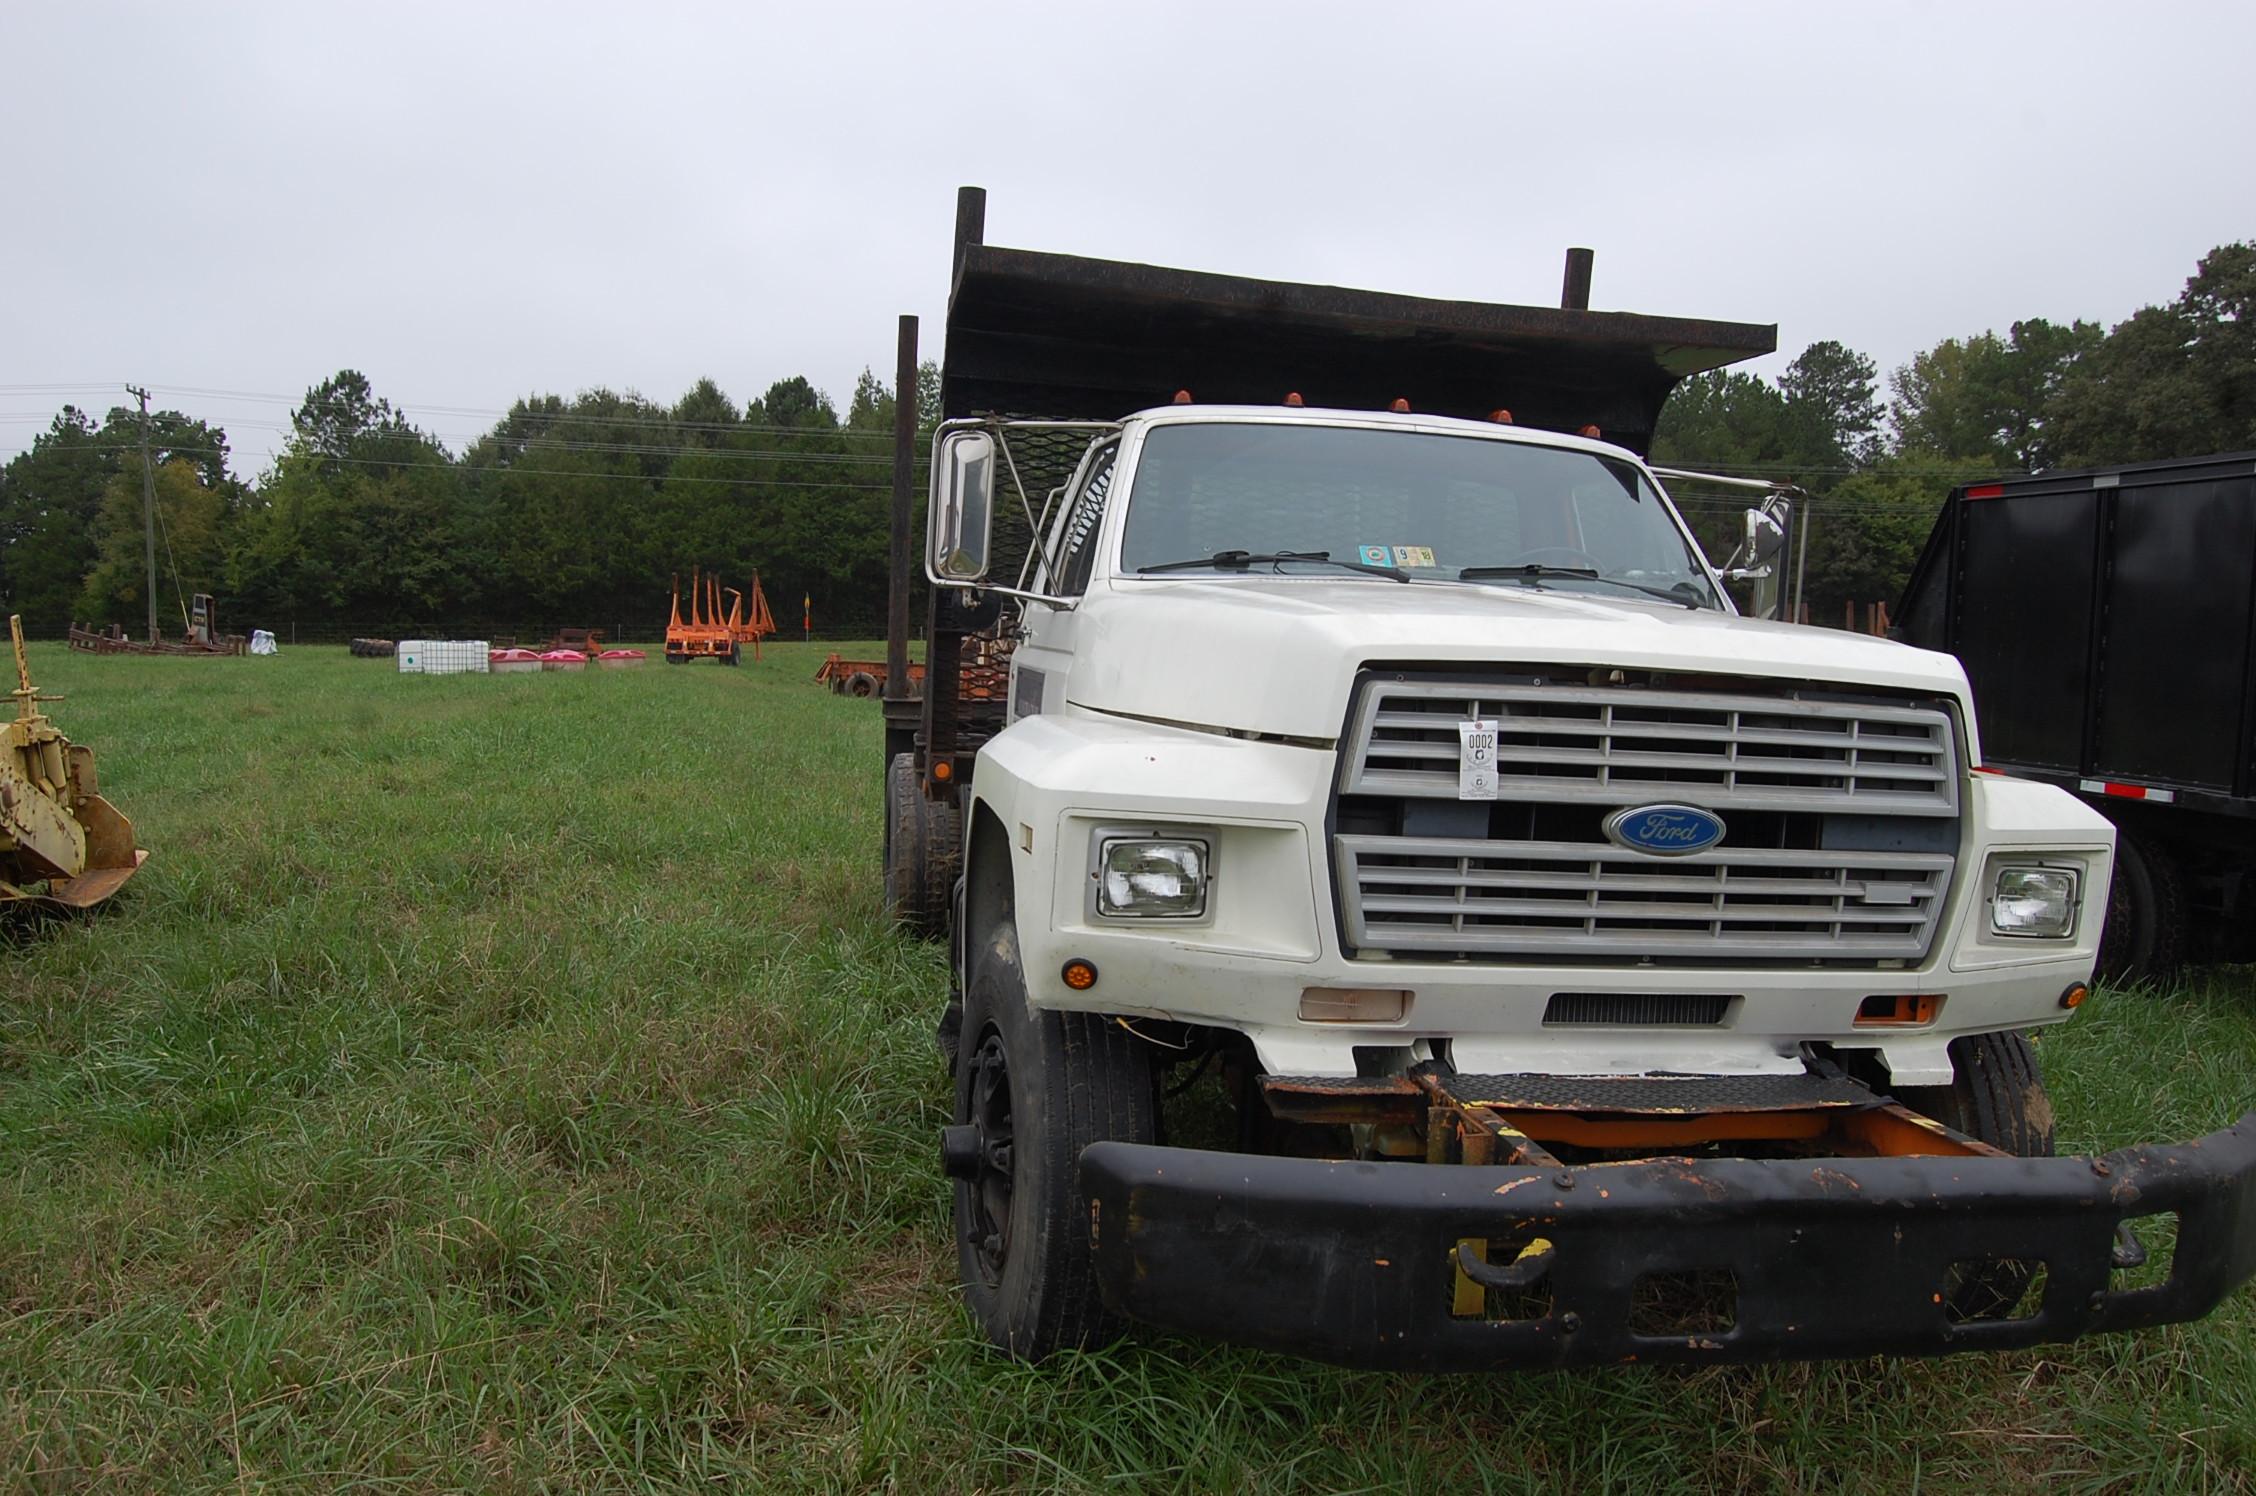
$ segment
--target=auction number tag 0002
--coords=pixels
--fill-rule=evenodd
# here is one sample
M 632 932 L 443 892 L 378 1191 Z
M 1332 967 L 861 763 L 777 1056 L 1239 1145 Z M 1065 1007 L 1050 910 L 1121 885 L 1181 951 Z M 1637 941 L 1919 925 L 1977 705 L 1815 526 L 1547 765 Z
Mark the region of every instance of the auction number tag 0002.
M 1496 800 L 1499 796 L 1497 753 L 1498 749 L 1498 723 L 1491 718 L 1459 722 L 1460 752 L 1458 771 L 1458 799 L 1463 800 Z

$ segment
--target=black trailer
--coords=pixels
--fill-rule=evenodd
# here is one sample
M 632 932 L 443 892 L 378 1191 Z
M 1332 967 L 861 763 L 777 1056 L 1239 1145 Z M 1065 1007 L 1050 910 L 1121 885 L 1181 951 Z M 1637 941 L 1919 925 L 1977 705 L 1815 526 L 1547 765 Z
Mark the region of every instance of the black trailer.
M 2256 453 L 2247 452 L 2050 474 L 1963 486 L 1951 492 L 1896 611 L 1899 638 L 1958 655 L 1972 681 L 1986 766 L 2069 788 L 2113 820 L 2122 832 L 2101 968 L 2117 975 L 2166 973 L 2183 959 L 2240 959 L 2249 955 L 2256 875 Z
M 1298 284 L 986 245 L 984 189 L 959 189 L 941 394 L 945 419 L 981 415 L 1109 422 L 1189 393 L 1203 403 L 1275 404 L 1294 393 L 1311 405 L 1383 410 L 1398 398 L 1423 412 L 1591 434 L 1644 453 L 1667 395 L 1686 377 L 1776 351 L 1776 326 L 1589 310 L 1592 251 L 1568 250 L 1559 307 L 1457 302 L 1322 285 Z M 1008 603 L 996 595 L 930 588 L 924 624 L 926 673 L 920 692 L 908 671 L 911 593 L 921 587 L 920 547 L 913 533 L 918 322 L 904 315 L 899 326 L 885 745 L 887 781 L 885 906 L 912 930 L 943 936 L 962 837 L 957 792 L 970 781 L 978 748 L 1007 722 Z M 1017 481 L 1036 496 L 1069 480 L 1089 433 L 1059 431 L 1054 441 L 1022 440 L 1013 447 Z M 1031 526 L 998 505 L 992 570 L 1008 576 L 1032 544 Z

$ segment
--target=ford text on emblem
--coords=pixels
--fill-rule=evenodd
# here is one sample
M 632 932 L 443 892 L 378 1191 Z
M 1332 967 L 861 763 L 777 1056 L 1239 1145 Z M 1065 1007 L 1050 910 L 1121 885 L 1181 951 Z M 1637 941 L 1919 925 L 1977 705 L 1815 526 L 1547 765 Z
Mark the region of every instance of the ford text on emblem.
M 1604 830 L 1610 840 L 1626 848 L 1663 856 L 1687 855 L 1711 848 L 1725 839 L 1726 826 L 1718 816 L 1696 807 L 1678 804 L 1652 804 L 1619 810 L 1605 819 Z

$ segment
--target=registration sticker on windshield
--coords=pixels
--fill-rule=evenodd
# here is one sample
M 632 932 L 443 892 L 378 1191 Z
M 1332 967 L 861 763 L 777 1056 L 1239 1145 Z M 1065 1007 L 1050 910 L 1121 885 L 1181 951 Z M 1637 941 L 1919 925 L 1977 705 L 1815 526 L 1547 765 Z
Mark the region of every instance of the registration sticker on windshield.
M 1434 567 L 1436 563 L 1433 548 L 1425 546 L 1398 546 L 1393 547 L 1393 564 L 1398 567 Z
M 1380 545 L 1363 545 L 1358 547 L 1359 560 L 1364 564 L 1384 566 L 1392 564 L 1390 547 Z
M 1458 799 L 1463 800 L 1495 800 L 1499 798 L 1498 767 L 1498 722 L 1493 719 L 1476 719 L 1459 722 L 1460 756 L 1458 771 Z

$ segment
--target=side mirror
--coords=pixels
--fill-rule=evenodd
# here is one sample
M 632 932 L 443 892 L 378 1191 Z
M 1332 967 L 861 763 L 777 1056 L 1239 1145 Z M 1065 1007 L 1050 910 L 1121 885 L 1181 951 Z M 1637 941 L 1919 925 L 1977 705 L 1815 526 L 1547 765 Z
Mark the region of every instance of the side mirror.
M 1767 507 L 1745 510 L 1745 536 L 1733 559 L 1734 569 L 1750 575 L 1766 569 L 1783 547 L 1785 539 L 1783 516 L 1774 513 Z
M 1784 616 L 1786 566 L 1781 561 L 1793 519 L 1792 502 L 1784 495 L 1775 495 L 1759 507 L 1745 510 L 1745 536 L 1720 570 L 1725 581 L 1753 583 L 1751 617 L 1780 618 Z
M 1770 564 L 1783 550 L 1792 516 L 1791 502 L 1782 495 L 1771 498 L 1758 508 L 1744 511 L 1745 535 L 1730 556 L 1719 568 L 1726 580 L 1734 581 L 1755 579 L 1769 575 Z
M 943 435 L 935 453 L 932 471 L 928 563 L 933 575 L 945 581 L 976 582 L 985 578 L 988 570 L 997 443 L 991 433 L 975 430 L 960 430 Z

